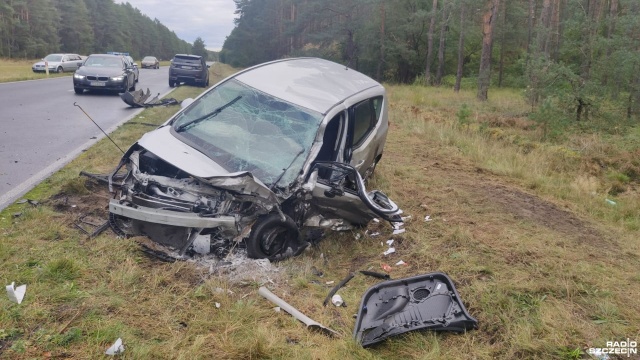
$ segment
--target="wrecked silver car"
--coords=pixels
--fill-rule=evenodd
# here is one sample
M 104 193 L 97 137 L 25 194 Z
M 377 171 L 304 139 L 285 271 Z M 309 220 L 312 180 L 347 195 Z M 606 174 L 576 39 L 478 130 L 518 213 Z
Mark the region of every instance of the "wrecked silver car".
M 189 254 L 195 243 L 205 241 L 212 246 L 246 246 L 249 257 L 276 260 L 301 253 L 324 229 L 343 230 L 365 225 L 374 217 L 400 223 L 400 208 L 381 191 L 367 191 L 364 186 L 382 156 L 388 129 L 387 102 L 384 88 L 374 80 L 343 65 L 316 58 L 296 58 L 265 63 L 240 72 L 222 81 L 201 95 L 157 129 L 146 134 L 128 150 L 109 180 L 111 189 L 115 194 L 109 205 L 112 226 L 117 233 L 124 235 L 140 234 L 174 250 L 180 257 Z

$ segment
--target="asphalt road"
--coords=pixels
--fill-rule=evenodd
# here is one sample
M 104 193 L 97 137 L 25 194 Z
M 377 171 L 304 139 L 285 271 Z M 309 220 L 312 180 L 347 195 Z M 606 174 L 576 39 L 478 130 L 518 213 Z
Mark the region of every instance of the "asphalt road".
M 142 110 L 128 107 L 117 94 L 88 92 L 77 96 L 73 90 L 71 76 L 62 78 L 6 83 L 0 83 L 0 210 L 17 199 L 41 181 L 65 165 L 87 148 L 104 136 L 101 132 L 74 103 L 80 105 L 103 130 L 110 132 Z M 159 93 L 163 96 L 172 90 L 168 85 L 168 67 L 162 67 L 158 70 L 150 69 L 141 69 L 137 89 L 150 89 L 152 95 Z

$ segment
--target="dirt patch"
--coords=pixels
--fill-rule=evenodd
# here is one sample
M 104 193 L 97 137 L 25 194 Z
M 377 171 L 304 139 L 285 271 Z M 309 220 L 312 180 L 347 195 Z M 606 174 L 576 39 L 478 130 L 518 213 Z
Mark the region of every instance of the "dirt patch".
M 616 246 L 616 244 L 605 237 L 602 233 L 595 229 L 589 224 L 568 211 L 564 210 L 553 204 L 537 197 L 519 190 L 501 185 L 490 184 L 485 184 L 480 187 L 483 191 L 488 201 L 513 214 L 516 219 L 526 219 L 535 223 L 546 227 L 554 231 L 573 239 L 579 243 L 599 247 L 604 245 L 611 246 Z

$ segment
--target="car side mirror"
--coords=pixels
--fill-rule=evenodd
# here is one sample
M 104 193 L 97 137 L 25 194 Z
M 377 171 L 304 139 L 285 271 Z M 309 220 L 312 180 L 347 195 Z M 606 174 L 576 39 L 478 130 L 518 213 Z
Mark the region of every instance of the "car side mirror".
M 212 66 L 208 65 L 207 64 L 207 68 L 210 68 Z

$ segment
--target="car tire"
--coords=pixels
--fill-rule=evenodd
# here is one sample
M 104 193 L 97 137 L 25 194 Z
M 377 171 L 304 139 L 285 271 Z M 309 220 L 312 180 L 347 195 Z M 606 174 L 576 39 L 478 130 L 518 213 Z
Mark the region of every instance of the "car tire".
M 84 90 L 84 89 L 76 87 L 74 87 L 74 90 L 75 94 L 83 94 Z
M 273 260 L 286 254 L 288 248 L 299 247 L 300 243 L 300 232 L 297 226 L 291 217 L 284 215 L 284 221 L 279 213 L 272 213 L 258 220 L 251 229 L 251 233 L 247 241 L 247 255 L 251 258 L 261 259 L 266 258 Z
M 59 73 L 64 73 L 64 70 L 62 66 L 60 66 L 58 67 L 56 72 Z
M 129 91 L 134 91 L 136 88 L 136 83 L 135 80 L 133 84 L 128 90 Z
M 176 83 L 170 80 L 169 81 L 169 86 L 172 88 L 176 86 Z
M 159 69 L 159 64 L 156 64 L 155 69 Z

